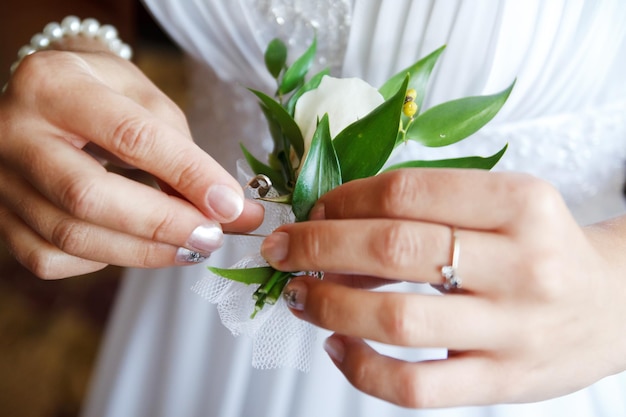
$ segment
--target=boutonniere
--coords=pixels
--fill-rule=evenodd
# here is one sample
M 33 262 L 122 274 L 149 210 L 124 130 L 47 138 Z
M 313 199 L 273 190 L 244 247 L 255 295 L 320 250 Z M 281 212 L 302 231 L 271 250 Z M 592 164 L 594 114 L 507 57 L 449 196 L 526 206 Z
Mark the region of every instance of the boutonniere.
M 445 47 L 441 47 L 395 75 L 377 89 L 358 78 L 333 78 L 326 69 L 309 77 L 309 71 L 316 53 L 315 39 L 305 52 L 289 65 L 287 47 L 280 39 L 274 39 L 265 50 L 265 65 L 277 84 L 272 96 L 258 90 L 249 90 L 256 96 L 273 140 L 273 151 L 260 160 L 242 146 L 243 156 L 256 176 L 254 186 L 261 184 L 265 187 L 259 198 L 266 201 L 291 206 L 294 222 L 306 221 L 312 207 L 323 194 L 346 182 L 375 175 L 381 172 L 402 168 L 437 167 L 491 169 L 506 151 L 506 144 L 495 154 L 487 157 L 475 156 L 442 160 L 414 160 L 391 166 L 385 166 L 393 151 L 408 141 L 415 141 L 427 147 L 442 147 L 461 141 L 479 130 L 495 116 L 507 100 L 514 84 L 494 95 L 466 97 L 442 103 L 421 111 L 430 75 Z M 209 268 L 213 274 L 249 285 L 255 285 L 253 317 L 266 305 L 276 303 L 284 287 L 292 277 L 303 272 L 279 271 L 267 265 L 235 269 Z M 274 191 L 273 197 L 265 194 L 270 184 Z

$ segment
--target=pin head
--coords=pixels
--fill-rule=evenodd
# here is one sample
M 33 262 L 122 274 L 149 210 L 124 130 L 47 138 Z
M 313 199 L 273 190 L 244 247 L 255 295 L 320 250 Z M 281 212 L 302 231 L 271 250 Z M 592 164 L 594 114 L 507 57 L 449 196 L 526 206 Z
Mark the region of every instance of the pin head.
M 264 198 L 268 193 L 272 187 L 272 183 L 268 176 L 262 174 L 258 174 L 249 181 L 246 186 L 253 189 L 257 191 L 259 195 L 259 197 Z

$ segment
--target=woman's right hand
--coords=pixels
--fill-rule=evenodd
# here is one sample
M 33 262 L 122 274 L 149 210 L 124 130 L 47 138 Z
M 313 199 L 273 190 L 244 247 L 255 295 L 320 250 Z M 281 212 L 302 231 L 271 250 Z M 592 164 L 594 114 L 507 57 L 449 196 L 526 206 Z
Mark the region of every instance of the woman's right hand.
M 0 238 L 19 262 L 41 278 L 59 278 L 89 273 L 110 264 L 138 267 L 160 267 L 191 263 L 208 255 L 221 246 L 222 236 L 221 223 L 228 223 L 229 230 L 248 230 L 257 226 L 263 215 L 262 207 L 244 200 L 241 188 L 229 174 L 193 142 L 183 113 L 131 63 L 106 52 L 43 51 L 26 57 L 14 73 L 6 91 L 0 98 Z M 163 187 L 159 190 L 106 170 L 89 148 L 110 156 L 109 161 L 115 161 L 151 173 Z

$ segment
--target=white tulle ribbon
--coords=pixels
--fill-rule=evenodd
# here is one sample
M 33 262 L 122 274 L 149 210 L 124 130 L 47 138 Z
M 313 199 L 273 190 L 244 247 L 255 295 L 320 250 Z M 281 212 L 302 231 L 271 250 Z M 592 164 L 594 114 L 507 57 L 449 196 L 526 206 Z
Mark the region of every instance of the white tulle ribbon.
M 252 296 L 259 285 L 248 285 L 218 276 L 207 270 L 207 274 L 192 287 L 193 291 L 208 301 L 216 305 L 222 323 L 236 336 L 244 335 L 250 338 L 253 344 L 252 357 L 252 366 L 260 369 L 293 368 L 306 372 L 310 369 L 312 352 L 319 330 L 305 321 L 299 320 L 291 313 L 282 297 L 273 305 L 267 305 L 252 318 L 255 302 Z M 255 233 L 268 234 L 280 225 L 293 222 L 294 218 L 289 205 L 259 201 L 265 206 L 265 218 L 263 224 Z M 231 268 L 246 268 L 268 266 L 259 253 L 260 240 L 246 237 L 237 237 L 236 245 L 252 254 L 241 259 Z M 254 175 L 246 163 L 242 159 L 238 163 L 238 174 L 242 183 L 247 183 Z M 278 196 L 271 190 L 267 197 Z

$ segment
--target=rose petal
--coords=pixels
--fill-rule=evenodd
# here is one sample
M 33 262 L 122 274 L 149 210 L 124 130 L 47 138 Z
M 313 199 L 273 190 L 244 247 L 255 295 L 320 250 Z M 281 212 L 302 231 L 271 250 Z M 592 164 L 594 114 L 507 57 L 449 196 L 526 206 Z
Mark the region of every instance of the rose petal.
M 328 76 L 324 76 L 318 88 L 310 91 L 302 95 L 296 104 L 294 118 L 302 132 L 305 146 L 305 155 L 308 150 L 319 119 L 327 112 L 329 119 L 331 137 L 335 137 L 346 127 L 367 114 L 384 102 L 382 95 L 373 87 L 361 79 L 355 78 L 336 78 Z

